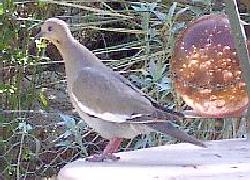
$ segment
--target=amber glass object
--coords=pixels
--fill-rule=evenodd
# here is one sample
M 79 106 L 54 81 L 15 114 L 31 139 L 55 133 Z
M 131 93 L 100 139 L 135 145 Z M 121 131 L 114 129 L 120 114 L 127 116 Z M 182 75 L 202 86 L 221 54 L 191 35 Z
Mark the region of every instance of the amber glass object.
M 239 64 L 239 60 L 235 48 L 229 22 L 225 15 L 210 15 L 208 16 L 204 16 L 190 24 L 188 28 L 181 33 L 177 41 L 172 60 L 172 72 L 174 81 L 174 85 L 178 94 L 183 98 L 187 105 L 191 106 L 196 114 L 207 117 L 224 117 L 241 113 L 246 108 L 248 101 L 246 90 L 246 85 L 242 78 L 242 73 Z

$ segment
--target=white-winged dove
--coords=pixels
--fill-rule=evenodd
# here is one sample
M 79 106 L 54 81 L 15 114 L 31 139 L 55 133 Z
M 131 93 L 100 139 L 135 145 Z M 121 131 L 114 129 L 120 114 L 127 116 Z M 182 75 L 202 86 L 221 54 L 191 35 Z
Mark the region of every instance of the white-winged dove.
M 42 37 L 52 42 L 57 47 L 65 62 L 65 66 L 67 82 L 67 87 L 70 98 L 74 107 L 79 114 L 81 118 L 85 120 L 87 124 L 101 134 L 105 138 L 110 139 L 109 143 L 102 154 L 94 156 L 86 160 L 93 161 L 102 161 L 105 159 L 118 159 L 112 153 L 117 152 L 120 144 L 123 138 L 132 138 L 139 134 L 143 134 L 157 131 L 168 134 L 181 140 L 195 144 L 195 145 L 205 147 L 202 142 L 174 127 L 171 121 L 178 119 L 178 116 L 164 111 L 164 109 L 153 100 L 131 84 L 129 81 L 103 64 L 95 55 L 84 46 L 74 39 L 66 23 L 56 18 L 50 18 L 41 26 L 41 31 L 36 37 L 36 39 Z

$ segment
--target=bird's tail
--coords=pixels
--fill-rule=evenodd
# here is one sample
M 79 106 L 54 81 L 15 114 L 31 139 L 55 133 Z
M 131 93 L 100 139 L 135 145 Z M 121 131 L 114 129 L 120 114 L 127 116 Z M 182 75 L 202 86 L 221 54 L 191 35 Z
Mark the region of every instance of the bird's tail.
M 149 127 L 158 131 L 165 134 L 169 134 L 171 136 L 183 141 L 194 144 L 194 145 L 202 147 L 206 147 L 206 145 L 204 143 L 197 139 L 189 135 L 177 128 L 173 126 L 174 125 L 170 122 L 164 122 L 166 123 L 160 122 L 162 123 L 151 123 L 147 124 Z

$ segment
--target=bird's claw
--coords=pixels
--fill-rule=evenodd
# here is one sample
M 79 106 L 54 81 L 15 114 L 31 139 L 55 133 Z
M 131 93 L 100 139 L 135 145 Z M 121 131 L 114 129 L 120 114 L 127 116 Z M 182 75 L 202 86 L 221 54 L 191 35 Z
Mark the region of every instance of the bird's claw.
M 121 158 L 119 157 L 118 157 L 112 154 L 96 154 L 91 157 L 87 157 L 86 160 L 86 161 L 91 162 L 102 162 L 106 160 L 110 160 L 114 162 L 119 160 Z

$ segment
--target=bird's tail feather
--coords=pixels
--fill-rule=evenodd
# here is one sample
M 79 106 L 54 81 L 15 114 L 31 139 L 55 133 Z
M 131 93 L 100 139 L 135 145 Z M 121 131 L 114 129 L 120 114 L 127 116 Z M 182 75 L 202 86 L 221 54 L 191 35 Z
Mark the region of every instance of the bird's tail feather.
M 149 127 L 154 129 L 160 132 L 165 134 L 169 134 L 171 136 L 183 141 L 194 144 L 194 145 L 202 147 L 206 147 L 206 145 L 204 143 L 197 139 L 189 135 L 177 128 L 173 126 L 174 125 L 170 122 L 167 122 L 163 123 L 151 123 L 147 124 Z

